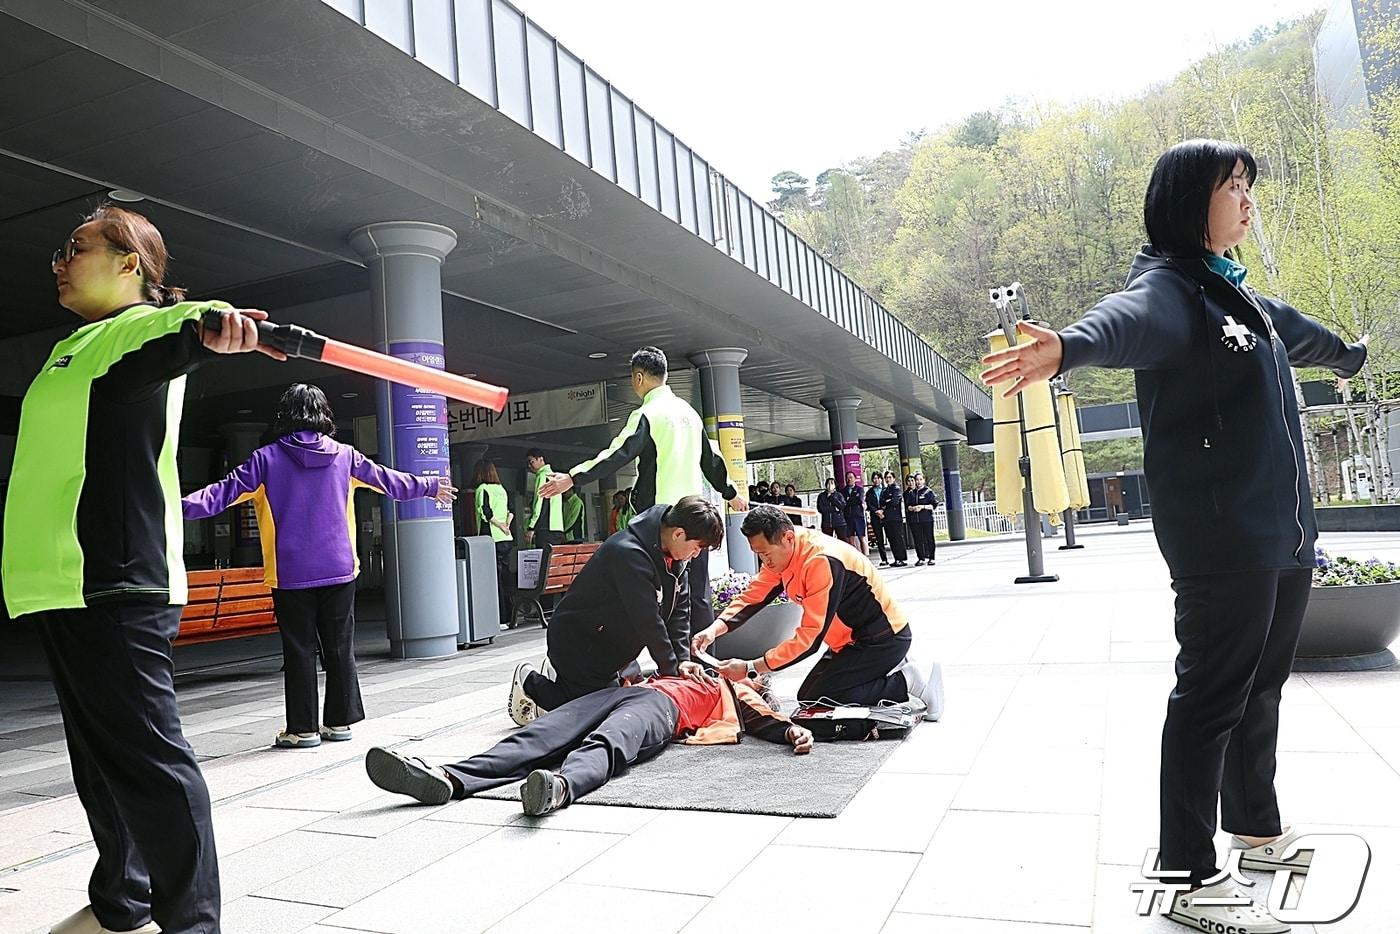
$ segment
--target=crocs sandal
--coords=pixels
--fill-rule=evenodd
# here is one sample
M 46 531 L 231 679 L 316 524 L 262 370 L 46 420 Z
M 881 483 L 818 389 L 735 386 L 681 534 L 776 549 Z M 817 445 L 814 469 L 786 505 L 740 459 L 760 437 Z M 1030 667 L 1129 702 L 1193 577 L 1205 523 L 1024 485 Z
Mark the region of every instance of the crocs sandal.
M 1241 869 L 1264 872 L 1270 872 L 1280 869 L 1289 869 L 1302 873 L 1309 869 L 1312 856 L 1312 850 L 1299 850 L 1286 862 L 1283 857 L 1289 846 L 1301 836 L 1291 827 L 1286 827 L 1283 834 L 1276 839 L 1260 846 L 1250 847 L 1237 836 L 1232 837 L 1231 844 L 1232 848 L 1242 850 L 1240 857 Z
M 284 731 L 278 733 L 273 744 L 278 748 L 311 748 L 318 747 L 322 741 L 319 733 L 292 733 Z
M 1290 926 L 1277 920 L 1262 906 L 1250 899 L 1231 878 L 1226 878 L 1217 883 L 1203 887 L 1193 892 L 1176 894 L 1167 918 L 1198 931 L 1237 934 L 1285 934 L 1291 930 Z M 1199 904 L 1203 900 L 1220 900 L 1242 898 L 1242 904 Z

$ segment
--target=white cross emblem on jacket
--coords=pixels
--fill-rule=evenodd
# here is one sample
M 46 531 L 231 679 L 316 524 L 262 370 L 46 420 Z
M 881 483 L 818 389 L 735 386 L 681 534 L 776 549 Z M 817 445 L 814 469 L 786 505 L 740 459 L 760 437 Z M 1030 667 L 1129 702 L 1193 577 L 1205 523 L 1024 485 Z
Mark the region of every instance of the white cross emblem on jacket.
M 1225 316 L 1226 324 L 1222 328 L 1226 341 L 1233 339 L 1239 349 L 1248 349 L 1251 344 L 1250 337 L 1251 333 L 1247 326 L 1239 323 L 1231 316 Z

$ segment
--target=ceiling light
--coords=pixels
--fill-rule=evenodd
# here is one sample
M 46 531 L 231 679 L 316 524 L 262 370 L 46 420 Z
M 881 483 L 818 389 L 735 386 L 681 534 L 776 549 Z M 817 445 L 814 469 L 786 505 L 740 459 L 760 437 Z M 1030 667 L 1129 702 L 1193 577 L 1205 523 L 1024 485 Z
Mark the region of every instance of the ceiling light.
M 248 408 L 243 408 L 238 410 L 237 410 L 236 414 L 245 415 L 252 414 L 254 409 Z
M 109 191 L 107 197 L 114 201 L 131 203 L 145 200 L 144 196 L 139 193 L 126 189 L 117 188 Z
M 356 392 L 350 391 L 352 392 L 345 392 L 341 394 L 341 399 L 352 399 L 357 398 L 359 394 Z
M 604 352 L 594 352 L 589 354 L 588 355 L 589 359 L 603 359 L 607 357 L 607 354 Z
M 470 372 L 472 373 L 468 373 L 462 374 L 468 378 L 476 378 L 479 374 L 475 372 Z

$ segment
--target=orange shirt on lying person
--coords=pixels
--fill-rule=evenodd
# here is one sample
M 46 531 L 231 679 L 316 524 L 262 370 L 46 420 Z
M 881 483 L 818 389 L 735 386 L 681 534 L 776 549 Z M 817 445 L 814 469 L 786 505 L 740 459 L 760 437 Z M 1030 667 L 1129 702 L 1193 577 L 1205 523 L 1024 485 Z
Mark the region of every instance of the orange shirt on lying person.
M 719 617 L 731 633 L 783 591 L 804 610 L 801 622 L 793 637 L 764 652 L 763 662 L 774 671 L 789 667 L 822 649 L 823 645 L 837 652 L 852 642 L 880 641 L 907 628 L 906 618 L 867 557 L 848 544 L 816 530 L 795 528 L 795 547 L 792 559 L 781 574 L 763 566 L 743 593 L 736 597 Z

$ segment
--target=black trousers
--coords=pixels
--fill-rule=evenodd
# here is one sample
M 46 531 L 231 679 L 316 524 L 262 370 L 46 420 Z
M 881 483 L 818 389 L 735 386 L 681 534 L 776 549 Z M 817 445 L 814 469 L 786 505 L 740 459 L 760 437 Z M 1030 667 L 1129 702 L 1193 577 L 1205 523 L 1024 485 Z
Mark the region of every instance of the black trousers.
M 882 523 L 889 541 L 894 560 L 898 562 L 907 561 L 908 554 L 905 542 L 904 527 L 904 521 L 902 517 L 894 518 L 887 517 Z
M 870 518 L 870 527 L 873 532 L 878 551 L 882 562 L 888 562 L 886 550 L 884 525 L 883 521 L 877 518 L 872 514 Z
M 558 659 L 551 653 L 550 659 L 556 670 L 553 681 L 536 672 L 529 672 L 524 683 L 525 692 L 542 710 L 553 711 L 574 700 L 598 691 L 620 686 L 620 681 L 616 673 L 608 677 L 571 670 L 566 660 L 564 668 L 560 669 L 560 662 L 568 656 L 560 655 Z
M 798 701 L 815 701 L 825 698 L 840 704 L 871 706 L 882 700 L 901 702 L 908 699 L 908 686 L 902 672 L 889 673 L 904 660 L 912 640 L 908 626 L 882 642 L 852 642 L 837 652 L 829 650 L 825 652 L 798 689 Z
M 909 523 L 916 555 L 919 560 L 934 560 L 935 552 L 934 524 L 930 522 Z
M 87 890 L 96 919 L 108 930 L 132 930 L 154 919 L 166 934 L 216 934 L 220 929 L 220 887 L 208 791 L 194 753 L 182 733 L 174 690 L 171 642 L 178 631 L 181 607 L 111 603 L 90 608 L 44 612 L 36 615 L 62 714 L 75 784 L 99 853 Z
M 1217 799 L 1224 828 L 1235 835 L 1272 836 L 1282 832 L 1274 784 L 1281 689 L 1290 672 L 1310 591 L 1310 569 L 1197 576 L 1172 581 L 1176 597 L 1177 683 L 1169 697 L 1162 739 L 1160 793 L 1160 868 L 1190 871 L 1193 886 L 1216 874 L 1214 842 Z
M 497 574 L 499 620 L 501 624 L 508 624 L 511 619 L 512 608 L 511 597 L 514 590 L 514 570 L 511 563 L 511 557 L 513 542 L 507 541 L 494 542 Z
M 352 581 L 341 584 L 305 589 L 273 589 L 273 599 L 282 640 L 284 657 L 284 686 L 288 732 L 316 733 L 320 725 L 347 726 L 365 719 L 354 656 L 354 585 Z M 326 691 L 323 720 L 318 715 L 318 686 L 315 654 L 319 643 L 326 672 Z
M 630 766 L 656 756 L 675 736 L 679 712 L 674 702 L 660 692 L 642 687 L 615 687 L 595 692 L 571 701 L 534 720 L 483 753 L 443 768 L 461 783 L 464 797 L 523 778 L 536 768 L 549 768 L 566 778 L 572 802 L 596 790 Z

